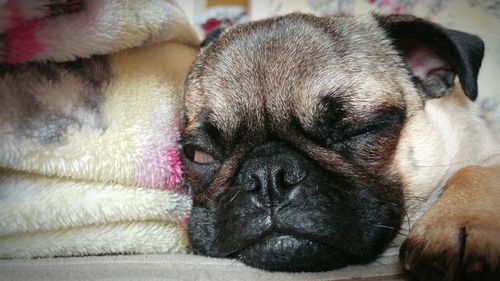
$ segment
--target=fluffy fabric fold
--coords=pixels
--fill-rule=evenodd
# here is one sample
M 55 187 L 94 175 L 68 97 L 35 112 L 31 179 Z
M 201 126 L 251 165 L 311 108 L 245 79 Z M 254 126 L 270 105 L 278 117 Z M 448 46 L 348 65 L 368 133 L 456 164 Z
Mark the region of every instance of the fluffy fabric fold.
M 7 236 L 0 239 L 0 258 L 22 258 L 76 256 L 115 254 L 134 254 L 138 253 L 145 254 L 185 253 L 187 245 L 187 240 L 184 227 L 171 223 L 155 221 L 137 221 L 89 226 L 85 227 L 64 229 L 56 231 L 44 232 L 33 234 Z
M 188 69 L 196 54 L 197 35 L 177 6 L 170 1 L 157 0 L 143 1 L 94 0 L 20 1 L 0 1 L 0 46 L 4 46 L 0 61 L 0 124 L 0 258 L 146 253 L 185 252 L 187 245 L 185 223 L 189 213 L 190 199 L 180 187 L 181 173 L 178 138 L 183 84 Z M 8 36 L 9 32 L 22 32 L 44 47 L 35 53 L 21 50 L 30 46 Z
M 59 1 L 5 0 L 0 0 L 0 31 L 1 61 L 7 63 L 20 63 L 30 61 L 66 61 L 98 54 L 106 54 L 131 48 L 162 41 L 173 41 L 182 42 L 191 46 L 196 46 L 198 41 L 197 36 L 180 8 L 174 1 L 156 0 L 139 1 L 129 0 L 63 0 Z
M 30 234 L 41 232 L 57 231 L 64 229 L 116 223 L 143 221 L 174 222 L 181 224 L 188 214 L 190 208 L 188 196 L 172 191 L 166 191 L 133 187 L 114 184 L 94 183 L 71 181 L 58 178 L 49 178 L 24 174 L 3 173 L 0 177 L 0 237 Z
M 17 174 L 3 174 L 0 178 L 0 258 L 93 255 L 125 253 L 174 253 L 185 252 L 187 245 L 184 221 L 189 211 L 189 201 L 186 196 L 175 192 L 105 184 L 79 182 Z
M 195 53 L 193 49 L 181 44 L 168 42 L 134 49 L 108 56 L 100 56 L 63 63 L 30 64 L 0 68 L 0 99 L 4 101 L 0 108 L 0 165 L 5 168 L 33 173 L 77 179 L 100 181 L 157 188 L 174 188 L 182 178 L 178 150 L 180 100 L 183 78 Z

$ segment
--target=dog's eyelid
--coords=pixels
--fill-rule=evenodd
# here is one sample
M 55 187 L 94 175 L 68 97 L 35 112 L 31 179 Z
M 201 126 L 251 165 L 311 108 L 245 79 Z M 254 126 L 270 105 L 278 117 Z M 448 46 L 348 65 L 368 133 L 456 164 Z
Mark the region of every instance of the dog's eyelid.
M 372 129 L 377 127 L 381 128 L 392 125 L 402 122 L 404 115 L 401 110 L 390 109 L 384 110 L 384 112 L 378 113 L 373 114 L 372 117 L 367 118 L 357 122 L 355 125 L 353 125 L 354 130 L 364 130 L 372 128 Z
M 214 157 L 210 154 L 199 150 L 195 150 L 194 153 L 193 160 L 195 163 L 202 164 L 210 164 L 214 162 L 215 161 Z
M 190 144 L 191 142 L 189 138 L 182 138 L 176 142 L 182 146 L 184 146 Z
M 205 138 L 193 136 L 184 136 L 179 142 L 183 147 L 186 146 L 196 147 L 197 149 L 208 153 L 215 154 L 217 153 L 216 148 L 215 150 L 216 145 L 210 141 L 210 138 Z
M 382 110 L 378 113 L 368 114 L 372 117 L 362 119 L 354 123 L 345 126 L 344 133 L 337 139 L 332 142 L 335 143 L 342 143 L 349 140 L 353 138 L 362 136 L 368 133 L 375 133 L 379 131 L 383 131 L 389 129 L 393 129 L 394 126 L 397 126 L 403 122 L 404 116 L 404 110 L 397 108 L 389 108 Z
M 203 165 L 207 165 L 211 164 L 216 163 L 216 160 L 213 153 L 207 151 L 200 147 L 200 146 L 192 144 L 187 144 L 183 146 L 183 154 L 191 161 L 198 164 Z

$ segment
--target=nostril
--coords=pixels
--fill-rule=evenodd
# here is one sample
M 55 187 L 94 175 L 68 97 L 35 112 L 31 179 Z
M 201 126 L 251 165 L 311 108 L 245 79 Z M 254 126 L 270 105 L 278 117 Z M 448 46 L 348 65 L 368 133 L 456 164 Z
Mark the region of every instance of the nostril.
M 279 198 L 292 191 L 295 187 L 306 179 L 311 171 L 311 166 L 309 162 L 298 154 L 284 151 L 278 151 L 278 153 L 268 153 L 255 157 L 251 157 L 243 163 L 235 182 L 240 186 L 241 190 L 250 193 L 251 196 L 257 196 L 263 200 L 273 200 L 273 198 Z
M 258 192 L 261 188 L 261 183 L 258 177 L 254 174 L 253 174 L 249 176 L 249 179 L 245 182 L 244 187 L 243 187 L 245 191 L 250 192 Z
M 278 169 L 274 175 L 274 182 L 276 186 L 283 186 L 287 185 L 287 183 L 285 179 L 285 173 L 281 168 L 279 169 Z

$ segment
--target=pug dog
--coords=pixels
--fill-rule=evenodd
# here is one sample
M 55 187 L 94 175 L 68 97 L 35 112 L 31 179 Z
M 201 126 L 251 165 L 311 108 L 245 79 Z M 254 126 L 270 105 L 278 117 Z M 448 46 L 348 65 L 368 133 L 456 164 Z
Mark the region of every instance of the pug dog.
M 478 94 L 477 79 L 484 52 L 484 45 L 481 39 L 473 35 L 445 28 L 414 16 L 373 14 L 356 17 L 317 17 L 305 14 L 293 14 L 245 24 L 227 30 L 201 50 L 189 73 L 185 89 L 182 140 L 186 184 L 193 194 L 193 209 L 189 224 L 189 234 L 193 250 L 203 255 L 238 259 L 248 265 L 271 271 L 322 271 L 374 261 L 409 224 L 411 228 L 399 250 L 402 269 L 417 280 L 500 280 L 500 167 L 500 148 L 474 100 Z

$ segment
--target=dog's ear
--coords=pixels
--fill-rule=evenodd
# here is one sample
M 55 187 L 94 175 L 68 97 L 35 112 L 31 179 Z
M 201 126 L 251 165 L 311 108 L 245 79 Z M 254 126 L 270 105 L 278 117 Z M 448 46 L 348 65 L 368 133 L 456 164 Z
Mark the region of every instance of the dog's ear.
M 464 92 L 472 101 L 477 98 L 478 92 L 477 79 L 484 53 L 484 43 L 479 37 L 459 31 L 447 29 L 417 17 L 408 15 L 373 15 L 392 40 L 394 45 L 404 58 L 408 69 L 413 75 L 418 86 L 423 88 L 428 99 L 441 97 L 450 93 L 456 74 Z

